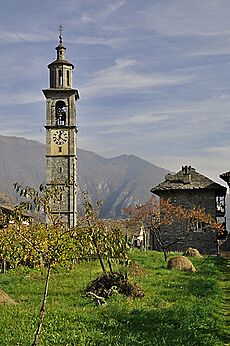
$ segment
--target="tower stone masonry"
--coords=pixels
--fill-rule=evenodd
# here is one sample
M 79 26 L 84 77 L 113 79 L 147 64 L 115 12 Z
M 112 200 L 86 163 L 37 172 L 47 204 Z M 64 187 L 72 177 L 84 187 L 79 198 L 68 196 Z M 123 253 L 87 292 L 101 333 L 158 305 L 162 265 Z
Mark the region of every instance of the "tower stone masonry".
M 48 89 L 43 90 L 46 100 L 46 185 L 60 188 L 60 195 L 59 202 L 52 205 L 52 214 L 56 214 L 60 216 L 62 222 L 66 223 L 68 227 L 73 227 L 76 225 L 77 209 L 77 137 L 76 114 L 76 103 L 79 98 L 78 90 L 72 88 L 72 77 L 74 65 L 65 59 L 65 53 L 66 49 L 63 45 L 62 38 L 62 27 L 60 27 L 59 44 L 56 48 L 57 54 L 57 59 L 48 65 L 49 70 L 50 84 Z

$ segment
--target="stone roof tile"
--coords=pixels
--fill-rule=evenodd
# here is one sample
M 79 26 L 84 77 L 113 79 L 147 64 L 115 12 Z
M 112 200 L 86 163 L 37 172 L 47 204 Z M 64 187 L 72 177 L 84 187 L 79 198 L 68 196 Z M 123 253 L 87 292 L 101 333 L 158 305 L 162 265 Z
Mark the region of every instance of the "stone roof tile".
M 199 173 L 193 168 L 189 166 L 184 166 L 180 171 L 175 174 L 167 174 L 165 177 L 165 181 L 161 183 L 155 187 L 151 189 L 152 193 L 158 194 L 158 192 L 173 190 L 182 190 L 203 189 L 208 189 L 215 190 L 220 192 L 225 193 L 226 189 L 225 187 L 213 181 L 209 178 Z

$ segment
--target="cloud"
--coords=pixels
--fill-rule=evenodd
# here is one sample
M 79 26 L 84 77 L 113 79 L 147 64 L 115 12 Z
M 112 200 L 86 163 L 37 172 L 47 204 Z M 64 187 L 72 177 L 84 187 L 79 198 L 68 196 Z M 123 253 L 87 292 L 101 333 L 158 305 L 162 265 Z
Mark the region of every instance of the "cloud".
M 32 91 L 28 90 L 30 91 L 21 91 L 23 92 L 17 91 L 13 93 L 12 92 L 7 93 L 1 92 L 0 104 L 3 105 L 21 105 L 26 104 L 35 103 L 43 101 L 44 103 L 44 99 L 42 95 L 38 90 L 38 92 Z
M 202 150 L 193 155 L 188 155 L 184 154 L 182 155 L 176 155 L 171 156 L 166 153 L 163 155 L 159 155 L 155 154 L 154 156 L 148 156 L 144 158 L 158 165 L 168 169 L 174 172 L 180 171 L 182 165 L 190 165 L 196 169 L 200 173 L 225 186 L 227 185 L 219 177 L 220 174 L 224 172 L 229 171 L 230 168 L 228 163 L 220 153 L 218 155 L 205 150 L 203 152 Z
M 184 165 L 187 164 L 191 165 L 196 168 L 202 173 L 202 172 L 213 179 L 218 179 L 219 175 L 225 171 L 229 171 L 230 168 L 227 160 L 223 160 L 223 155 L 219 154 L 209 153 L 202 149 L 196 153 L 190 154 L 182 153 L 178 155 L 174 154 L 173 156 L 167 155 L 167 153 L 163 156 L 158 158 L 162 165 L 168 162 L 168 167 L 175 169 L 175 163 Z
M 20 43 L 31 42 L 29 43 L 36 42 L 46 42 L 50 41 L 54 39 L 54 37 L 53 33 L 47 32 L 43 32 L 35 33 L 37 32 L 19 31 L 9 31 L 0 29 L 0 39 L 1 43 Z
M 1 135 L 22 137 L 24 138 L 36 140 L 42 143 L 46 142 L 45 141 L 45 131 L 42 119 L 34 115 L 33 112 L 28 113 L 28 109 L 22 116 L 17 113 L 11 113 L 9 112 L 3 116 L 1 114 Z
M 142 13 L 145 12 L 146 25 L 163 35 L 174 36 L 217 36 L 230 33 L 229 24 L 229 18 L 230 4 L 228 0 L 212 0 L 206 1 L 194 0 L 192 1 L 177 0 L 173 1 L 169 1 L 157 3 L 149 8 L 148 12 L 146 12 L 146 7 Z
M 66 42 L 71 43 L 85 45 L 95 45 L 95 46 L 99 45 L 104 46 L 108 46 L 114 48 L 118 48 L 124 45 L 127 40 L 125 37 L 120 36 L 114 37 L 115 36 L 109 37 L 106 35 L 103 36 L 99 34 L 97 36 L 89 35 L 88 36 L 84 35 L 79 35 L 75 38 L 73 38 L 66 40 Z
M 124 153 L 135 154 L 151 162 L 171 170 L 175 171 L 179 170 L 181 165 L 190 164 L 203 174 L 209 176 L 213 179 L 218 179 L 218 176 L 222 171 L 229 170 L 229 155 L 230 139 L 228 130 L 230 127 L 229 110 L 230 106 L 230 96 L 225 95 L 224 97 L 204 99 L 197 101 L 177 99 L 177 102 L 173 102 L 156 106 L 147 103 L 136 109 L 123 108 L 118 108 L 117 111 L 111 107 L 94 109 L 88 114 L 94 114 L 88 118 L 84 111 L 80 114 L 80 131 L 79 133 L 80 145 L 89 150 L 93 150 L 100 154 L 110 157 Z
M 90 10 L 83 11 L 81 14 L 81 18 L 82 22 L 87 23 L 92 23 L 96 24 L 101 23 L 107 20 L 118 10 L 126 3 L 126 0 L 118 0 L 120 1 L 115 1 L 108 3 L 104 4 L 99 8 L 100 9 L 95 11 L 95 7 Z
M 142 109 L 142 112 L 138 110 L 121 109 L 117 111 L 113 108 L 103 109 L 98 109 L 98 114 L 103 113 L 106 115 L 103 117 L 94 117 L 95 121 L 91 118 L 83 118 L 81 124 L 82 127 L 92 128 L 106 132 L 116 132 L 120 133 L 123 132 L 132 131 L 136 127 L 140 128 L 147 127 L 165 122 L 168 122 L 170 115 L 170 111 L 156 110 L 151 110 L 147 107 Z
M 230 141 L 229 133 L 230 123 L 229 111 L 230 107 L 230 75 L 229 71 L 230 37 L 229 19 L 230 7 L 229 0 L 190 1 L 180 0 L 148 1 L 96 0 L 64 0 L 56 7 L 56 0 L 50 0 L 44 4 L 38 1 L 33 4 L 26 0 L 22 0 L 13 4 L 6 1 L 1 8 L 0 40 L 4 44 L 0 60 L 1 88 L 1 132 L 31 138 L 39 138 L 38 122 L 42 128 L 40 116 L 45 117 L 45 101 L 40 89 L 48 86 L 46 65 L 55 57 L 55 44 L 58 39 L 58 22 L 60 18 L 64 27 L 63 37 L 70 54 L 76 58 L 78 70 L 74 77 L 80 90 L 81 99 L 78 106 L 79 142 L 81 146 L 108 156 L 113 156 L 124 153 L 132 153 L 172 170 L 179 170 L 181 165 L 190 163 L 202 173 L 227 170 Z
M 135 128 L 139 128 L 147 130 L 151 129 L 151 132 L 154 132 L 155 139 L 161 141 L 165 138 L 176 139 L 181 138 L 180 142 L 185 138 L 190 138 L 206 136 L 211 137 L 215 140 L 217 134 L 226 132 L 226 125 L 230 125 L 230 121 L 228 113 L 230 106 L 230 95 L 225 94 L 218 97 L 211 97 L 206 99 L 196 100 L 184 100 L 181 98 L 167 100 L 165 96 L 165 102 L 161 104 L 153 104 L 158 95 L 153 98 L 152 102 L 130 103 L 127 105 L 115 107 L 109 106 L 107 107 L 99 106 L 93 111 L 89 105 L 85 110 L 84 108 L 80 111 L 81 127 L 101 129 L 120 133 L 119 132 L 125 129 L 131 130 Z M 94 114 L 88 117 L 87 114 Z M 218 132 L 215 131 L 218 127 Z
M 120 58 L 121 59 L 116 59 L 114 65 L 110 67 L 102 69 L 94 73 L 90 79 L 86 83 L 81 86 L 81 94 L 83 94 L 87 97 L 103 96 L 104 97 L 115 93 L 117 94 L 125 92 L 127 93 L 131 93 L 135 90 L 140 93 L 144 89 L 161 87 L 162 86 L 171 86 L 185 83 L 192 79 L 192 76 L 186 76 L 176 71 L 176 73 L 163 73 L 137 72 L 139 63 L 137 60 Z

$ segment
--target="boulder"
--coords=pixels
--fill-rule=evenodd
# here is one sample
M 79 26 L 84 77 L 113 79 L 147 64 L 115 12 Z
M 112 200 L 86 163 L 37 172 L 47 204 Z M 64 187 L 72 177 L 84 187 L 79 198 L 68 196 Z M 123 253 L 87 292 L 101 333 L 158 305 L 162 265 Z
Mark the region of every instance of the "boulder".
M 0 289 L 0 304 L 16 304 L 14 300 L 9 297 L 4 291 Z
M 199 252 L 197 249 L 189 247 L 183 254 L 183 256 L 195 257 L 199 258 L 203 258 L 203 257 Z
M 191 261 L 187 258 L 183 256 L 178 256 L 171 258 L 168 262 L 167 269 L 178 269 L 184 271 L 190 271 L 194 273 L 196 270 Z

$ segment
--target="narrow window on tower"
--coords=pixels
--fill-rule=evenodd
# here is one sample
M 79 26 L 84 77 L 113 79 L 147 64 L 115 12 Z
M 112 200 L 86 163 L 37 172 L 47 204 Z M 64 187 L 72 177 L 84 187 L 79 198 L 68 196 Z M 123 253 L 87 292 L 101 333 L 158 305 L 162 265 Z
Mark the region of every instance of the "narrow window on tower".
M 62 167 L 59 167 L 59 171 L 61 174 L 63 170 Z
M 59 152 L 62 152 L 62 147 L 59 147 Z
M 55 86 L 54 77 L 54 70 L 51 70 L 50 73 L 50 86 L 51 88 Z
M 67 86 L 70 86 L 70 74 L 68 69 L 67 72 Z
M 60 69 L 59 68 L 58 73 L 59 85 L 62 86 L 63 84 L 63 79 L 62 70 Z

